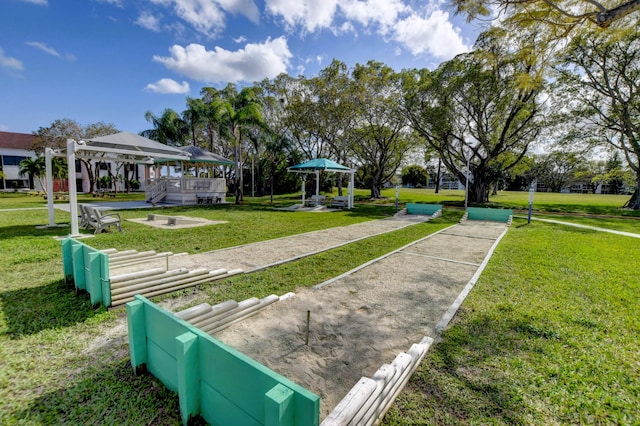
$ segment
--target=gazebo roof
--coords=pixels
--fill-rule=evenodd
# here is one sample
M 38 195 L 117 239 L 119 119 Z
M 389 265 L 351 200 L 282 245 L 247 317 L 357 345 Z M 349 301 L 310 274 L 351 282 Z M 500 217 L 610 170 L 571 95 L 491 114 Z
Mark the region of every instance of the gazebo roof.
M 178 149 L 129 132 L 123 132 L 115 134 L 86 139 L 86 147 L 90 147 L 90 151 L 98 151 L 102 150 L 102 152 L 129 155 L 145 156 L 154 158 L 162 156 L 180 156 L 184 158 L 184 152 Z M 84 146 L 78 145 L 77 150 L 82 151 Z
M 288 168 L 288 171 L 293 172 L 307 172 L 319 170 L 327 171 L 340 172 L 352 172 L 351 169 L 336 162 L 332 160 L 324 158 L 317 158 Z
M 189 160 L 181 160 L 191 163 L 206 163 L 218 165 L 235 165 L 233 161 L 214 153 L 205 150 L 196 146 L 189 146 L 185 147 L 181 147 L 180 150 L 183 156 L 185 155 L 189 156 Z M 158 163 L 176 161 L 175 158 L 168 157 L 166 158 L 156 159 L 155 162 Z

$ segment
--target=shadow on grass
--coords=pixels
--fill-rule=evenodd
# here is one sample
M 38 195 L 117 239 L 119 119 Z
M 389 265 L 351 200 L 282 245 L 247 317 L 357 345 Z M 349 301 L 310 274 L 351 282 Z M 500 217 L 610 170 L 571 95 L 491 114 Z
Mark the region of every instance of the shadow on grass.
M 68 424 L 151 425 L 181 425 L 178 396 L 149 374 L 141 374 L 135 376 L 128 358 L 97 367 L 94 372 L 90 370 L 77 381 L 63 388 L 49 391 L 36 398 L 29 408 L 15 413 L 15 420 L 37 424 Z M 194 425 L 205 424 L 199 417 L 188 423 Z
M 65 236 L 69 234 L 70 230 L 69 226 L 56 227 L 50 228 L 36 228 L 36 226 L 41 226 L 46 224 L 40 225 L 13 225 L 0 227 L 0 240 L 10 239 L 18 237 L 50 237 Z
M 46 285 L 0 293 L 0 299 L 9 337 L 13 339 L 20 338 L 21 336 L 34 334 L 44 330 L 70 326 L 82 322 L 98 313 L 92 309 L 88 294 L 76 294 L 72 286 L 66 284 L 63 279 Z

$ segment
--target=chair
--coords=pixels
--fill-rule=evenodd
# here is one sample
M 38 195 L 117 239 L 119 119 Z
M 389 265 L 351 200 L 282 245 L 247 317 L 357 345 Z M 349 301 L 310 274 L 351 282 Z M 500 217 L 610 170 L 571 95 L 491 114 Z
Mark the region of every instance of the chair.
M 122 232 L 121 225 L 121 216 L 117 213 L 104 213 L 99 210 L 100 209 L 87 207 L 87 209 L 92 211 L 95 218 L 95 230 L 94 234 L 97 234 L 107 230 L 111 226 L 116 226 L 119 232 Z
M 96 220 L 93 211 L 90 207 L 83 204 L 79 204 L 80 216 L 80 225 L 87 230 L 92 229 L 96 227 Z

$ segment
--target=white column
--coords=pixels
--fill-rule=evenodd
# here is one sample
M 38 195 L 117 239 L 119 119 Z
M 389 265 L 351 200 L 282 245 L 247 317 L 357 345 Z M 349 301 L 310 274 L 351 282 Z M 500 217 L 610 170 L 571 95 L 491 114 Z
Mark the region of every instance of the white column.
M 349 187 L 348 190 L 348 207 L 349 209 L 353 208 L 354 194 L 354 179 L 355 171 L 354 171 L 350 173 Z
M 316 170 L 315 172 L 316 176 L 316 196 L 320 195 L 319 194 L 320 182 L 320 170 Z
M 55 227 L 54 214 L 53 180 L 52 171 L 52 156 L 53 152 L 51 148 L 45 148 L 46 179 L 47 207 L 48 205 L 48 226 Z
M 70 236 L 75 237 L 79 236 L 78 216 L 77 197 L 75 160 L 76 142 L 72 139 L 67 139 L 67 154 L 69 195 L 70 215 L 71 232 Z

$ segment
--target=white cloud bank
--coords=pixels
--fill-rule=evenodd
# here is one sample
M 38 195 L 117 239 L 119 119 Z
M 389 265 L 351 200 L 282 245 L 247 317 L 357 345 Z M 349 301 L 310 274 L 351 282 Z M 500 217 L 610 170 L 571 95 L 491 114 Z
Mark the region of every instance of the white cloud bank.
M 449 13 L 437 10 L 427 17 L 422 17 L 416 14 L 412 15 L 405 19 L 400 21 L 395 25 L 393 39 L 403 45 L 414 55 L 419 55 L 425 53 L 429 53 L 440 59 L 449 59 L 456 55 L 470 50 L 470 47 L 465 45 L 459 33 L 459 29 L 455 28 L 449 20 Z
M 186 81 L 179 83 L 176 81 L 169 78 L 162 78 L 154 83 L 148 83 L 144 89 L 147 92 L 159 93 L 165 95 L 184 95 L 188 93 L 192 89 Z
M 400 0 L 318 0 L 265 0 L 266 11 L 277 19 L 281 19 L 290 31 L 300 28 L 307 33 L 327 29 L 335 33 L 357 32 L 357 23 L 366 31 L 375 32 L 389 40 L 393 40 L 414 55 L 430 54 L 440 59 L 447 59 L 471 49 L 464 42 L 460 34 L 460 29 L 454 26 L 449 19 L 449 14 L 437 8 L 437 4 L 427 5 L 423 8 L 429 11 L 421 14 L 410 6 L 411 2 Z
M 190 44 L 185 47 L 174 45 L 169 49 L 170 57 L 154 56 L 154 61 L 162 63 L 170 70 L 178 74 L 203 83 L 232 82 L 252 82 L 275 77 L 279 74 L 287 71 L 292 56 L 284 36 L 273 40 L 269 39 L 259 44 L 249 43 L 242 49 L 231 51 L 216 47 L 212 50 L 208 50 L 201 44 Z

